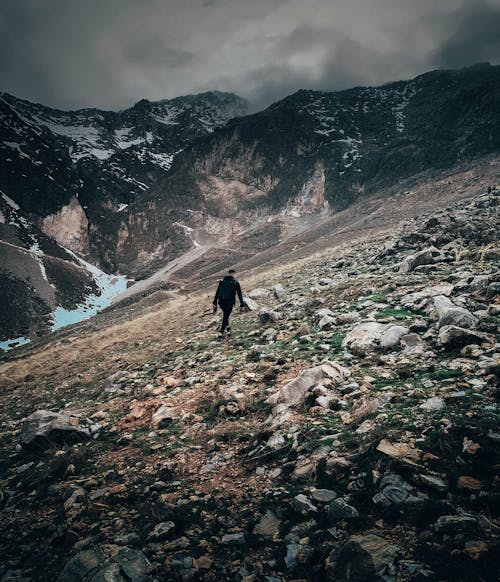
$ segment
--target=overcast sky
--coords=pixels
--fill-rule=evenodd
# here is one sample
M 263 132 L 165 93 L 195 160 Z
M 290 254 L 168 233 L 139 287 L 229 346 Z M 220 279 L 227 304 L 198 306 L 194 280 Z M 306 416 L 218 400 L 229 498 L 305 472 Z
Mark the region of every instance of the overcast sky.
M 434 68 L 455 68 L 483 61 L 500 64 L 500 0 L 0 0 L 0 89 L 30 100 L 61 108 L 97 107 L 111 109 L 125 108 L 142 98 L 155 100 L 215 89 L 235 92 L 250 100 L 254 108 L 262 107 L 300 88 L 335 90 L 362 84 L 371 85 L 411 77 Z

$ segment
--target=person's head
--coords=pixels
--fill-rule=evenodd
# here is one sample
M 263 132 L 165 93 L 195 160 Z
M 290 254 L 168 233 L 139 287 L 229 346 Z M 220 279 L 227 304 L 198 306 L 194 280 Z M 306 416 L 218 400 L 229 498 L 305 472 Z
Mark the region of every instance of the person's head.
M 228 272 L 229 275 L 234 276 L 235 274 L 235 270 L 233 269 L 229 269 Z

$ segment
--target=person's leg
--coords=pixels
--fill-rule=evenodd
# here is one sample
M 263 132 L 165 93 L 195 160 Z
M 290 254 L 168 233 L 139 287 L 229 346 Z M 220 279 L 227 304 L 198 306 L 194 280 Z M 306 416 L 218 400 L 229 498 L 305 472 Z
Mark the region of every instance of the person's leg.
M 225 303 L 220 305 L 223 312 L 223 317 L 220 332 L 224 333 L 229 324 L 229 317 L 232 311 L 233 306 Z

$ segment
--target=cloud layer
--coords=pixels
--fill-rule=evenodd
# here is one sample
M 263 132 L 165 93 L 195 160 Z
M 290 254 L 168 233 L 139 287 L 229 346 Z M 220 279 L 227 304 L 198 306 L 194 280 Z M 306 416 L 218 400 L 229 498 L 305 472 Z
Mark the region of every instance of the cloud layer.
M 28 99 L 63 108 L 96 107 L 115 109 L 129 106 L 140 98 L 159 99 L 212 89 L 233 91 L 251 100 L 255 108 L 262 107 L 300 88 L 339 89 L 362 84 L 376 84 L 416 75 L 432 68 L 454 68 L 480 61 L 500 62 L 500 0 L 308 0 L 140 0 L 43 0 L 3 0 L 0 6 L 0 89 Z

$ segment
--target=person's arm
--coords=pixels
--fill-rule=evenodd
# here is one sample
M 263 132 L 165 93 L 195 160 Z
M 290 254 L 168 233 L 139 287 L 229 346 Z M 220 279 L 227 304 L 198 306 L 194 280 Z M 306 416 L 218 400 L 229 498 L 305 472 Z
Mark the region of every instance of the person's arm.
M 242 293 L 240 285 L 238 281 L 236 281 L 236 289 L 240 303 L 240 307 L 243 307 L 244 305 L 243 296 L 242 298 Z
M 217 305 L 217 301 L 219 296 L 219 293 L 221 282 L 219 281 L 216 292 L 214 297 L 213 302 L 214 307 L 218 306 Z

